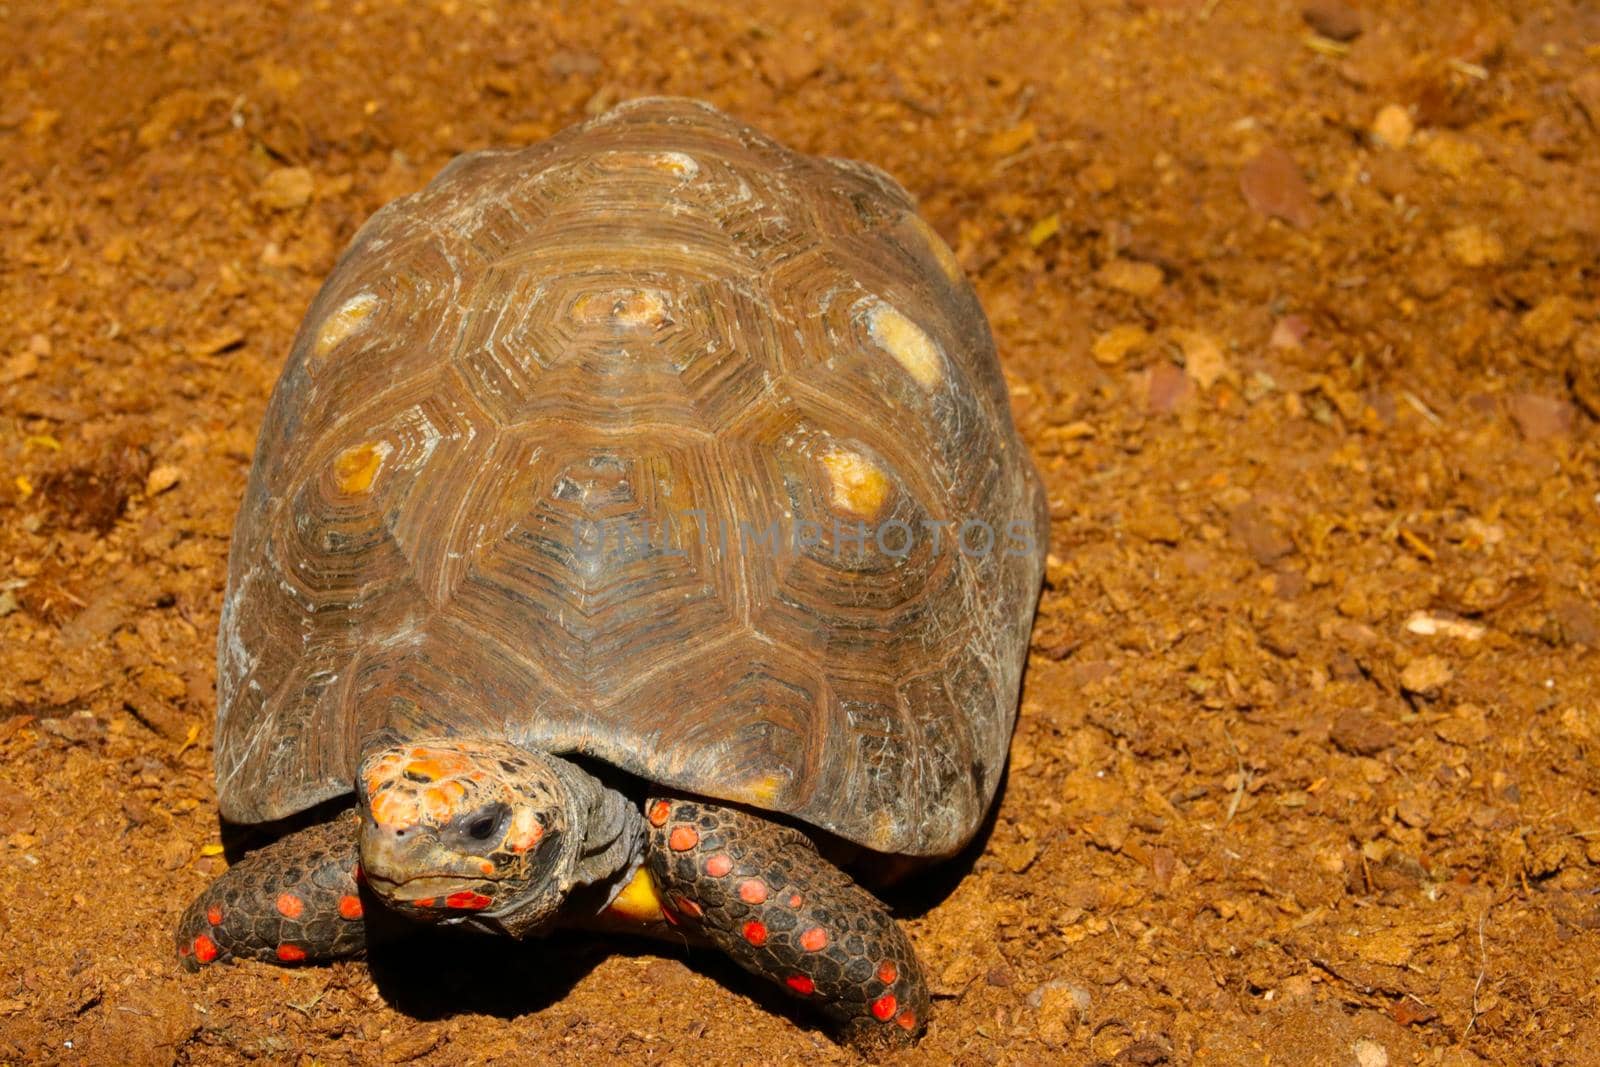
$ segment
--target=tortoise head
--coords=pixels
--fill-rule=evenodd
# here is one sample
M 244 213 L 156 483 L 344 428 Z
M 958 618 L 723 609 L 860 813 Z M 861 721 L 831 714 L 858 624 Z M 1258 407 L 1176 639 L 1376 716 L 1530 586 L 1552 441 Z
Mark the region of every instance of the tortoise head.
M 547 922 L 561 906 L 573 885 L 581 832 L 573 833 L 568 790 L 555 760 L 501 741 L 451 737 L 369 749 L 358 771 L 357 790 L 361 822 L 359 848 L 363 872 L 370 887 L 387 905 L 403 913 L 437 922 L 459 922 L 520 936 Z

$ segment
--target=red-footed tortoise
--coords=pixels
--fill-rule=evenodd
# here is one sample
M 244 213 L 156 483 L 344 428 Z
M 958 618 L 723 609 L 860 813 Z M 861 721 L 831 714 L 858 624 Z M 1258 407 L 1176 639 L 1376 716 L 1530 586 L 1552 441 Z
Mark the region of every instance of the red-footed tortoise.
M 270 402 L 233 541 L 220 633 L 215 769 L 222 817 L 236 823 L 271 822 L 353 793 L 354 807 L 247 855 L 204 891 L 180 922 L 177 951 L 190 967 L 237 956 L 298 963 L 361 952 L 370 908 L 524 937 L 564 924 L 656 932 L 709 944 L 821 1009 L 857 1041 L 911 1040 L 928 1022 L 929 995 L 912 946 L 882 904 L 847 875 L 950 857 L 973 837 L 993 800 L 1007 750 L 1045 550 L 1047 516 L 1039 478 L 1016 434 L 987 322 L 956 261 L 896 182 L 864 164 L 798 155 L 705 104 L 641 99 L 527 149 L 461 156 L 420 192 L 388 205 L 363 226 L 315 300 Z

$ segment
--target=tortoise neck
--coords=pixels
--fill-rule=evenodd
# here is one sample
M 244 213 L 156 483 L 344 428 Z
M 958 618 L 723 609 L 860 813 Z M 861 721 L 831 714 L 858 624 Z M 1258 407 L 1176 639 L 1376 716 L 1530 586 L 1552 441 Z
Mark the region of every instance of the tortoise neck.
M 604 907 L 621 890 L 643 859 L 645 830 L 643 818 L 637 806 L 622 793 L 606 785 L 576 764 L 558 756 L 544 753 L 543 757 L 567 789 L 572 824 L 579 842 L 571 876 L 571 888 L 593 887 L 590 891 L 575 893 L 575 903 L 587 910 L 593 897 L 599 897 L 599 907 Z

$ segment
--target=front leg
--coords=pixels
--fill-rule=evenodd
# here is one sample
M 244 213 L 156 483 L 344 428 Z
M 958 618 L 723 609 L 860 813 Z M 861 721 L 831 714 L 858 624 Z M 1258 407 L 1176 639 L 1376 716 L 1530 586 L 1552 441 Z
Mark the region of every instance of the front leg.
M 659 887 L 668 918 L 694 928 L 748 971 L 773 981 L 830 1016 L 854 1045 L 908 1044 L 922 1032 L 929 1018 L 929 996 L 922 971 L 909 941 L 882 903 L 818 854 L 811 841 L 798 832 L 738 809 L 676 798 L 650 798 L 645 809 L 650 830 L 646 860 Z
M 332 959 L 357 954 L 367 945 L 362 902 L 358 887 L 357 817 L 348 811 L 330 821 L 299 830 L 253 852 L 225 872 L 190 905 L 176 931 L 177 949 L 181 962 L 189 971 L 218 960 L 240 957 L 287 963 Z

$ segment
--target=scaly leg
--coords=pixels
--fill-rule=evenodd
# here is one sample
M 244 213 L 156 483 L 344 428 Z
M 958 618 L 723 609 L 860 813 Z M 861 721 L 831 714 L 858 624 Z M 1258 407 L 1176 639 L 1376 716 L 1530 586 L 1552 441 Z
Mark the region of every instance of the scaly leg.
M 333 959 L 359 953 L 367 944 L 362 902 L 358 889 L 357 820 L 352 811 L 291 834 L 248 855 L 218 878 L 190 905 L 176 931 L 177 949 L 182 964 L 191 970 L 215 961 L 239 957 L 287 963 Z
M 646 861 L 657 883 L 669 918 L 697 930 L 745 969 L 781 985 L 796 996 L 813 1003 L 840 1026 L 849 1042 L 868 1047 L 910 1043 L 925 1029 L 931 1006 L 924 976 L 908 939 L 881 902 L 820 856 L 806 836 L 753 814 L 700 801 L 652 797 L 645 806 L 650 832 Z

